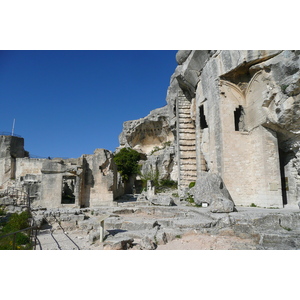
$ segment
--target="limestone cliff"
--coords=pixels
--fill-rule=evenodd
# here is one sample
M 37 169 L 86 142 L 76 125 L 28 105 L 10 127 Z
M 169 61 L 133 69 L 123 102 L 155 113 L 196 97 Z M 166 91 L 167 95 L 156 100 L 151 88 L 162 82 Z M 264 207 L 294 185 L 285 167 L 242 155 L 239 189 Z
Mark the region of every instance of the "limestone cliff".
M 176 151 L 179 164 L 179 183 L 181 188 L 185 187 L 203 172 L 207 171 L 218 174 L 223 178 L 236 203 L 241 204 L 257 203 L 267 206 L 280 206 L 284 204 L 294 204 L 300 200 L 300 156 L 299 147 L 300 125 L 299 121 L 300 111 L 300 51 L 238 50 L 236 51 L 179 51 L 176 56 L 179 65 L 172 76 L 168 90 L 167 99 L 171 129 L 176 137 Z
M 120 137 L 120 145 L 134 148 L 148 154 L 148 159 L 143 168 L 149 168 L 163 163 L 163 159 L 150 155 L 152 150 L 167 141 L 173 141 L 173 167 L 168 171 L 165 167 L 165 172 L 174 172 L 176 167 L 180 190 L 184 189 L 192 182 L 197 182 L 203 172 L 210 172 L 221 176 L 235 203 L 248 205 L 252 203 L 268 207 L 280 207 L 287 204 L 295 205 L 300 199 L 300 51 L 278 50 L 200 50 L 182 50 L 177 53 L 176 58 L 178 65 L 171 77 L 166 99 L 167 107 L 152 112 L 145 118 L 134 121 L 125 122 L 123 131 Z
M 146 154 L 150 154 L 154 149 L 156 147 L 160 147 L 166 142 L 173 142 L 174 138 L 173 134 L 171 132 L 169 124 L 169 117 L 168 113 L 167 106 L 151 111 L 149 115 L 143 118 L 136 120 L 124 122 L 123 126 L 123 130 L 119 137 L 119 142 L 121 147 L 129 147 Z

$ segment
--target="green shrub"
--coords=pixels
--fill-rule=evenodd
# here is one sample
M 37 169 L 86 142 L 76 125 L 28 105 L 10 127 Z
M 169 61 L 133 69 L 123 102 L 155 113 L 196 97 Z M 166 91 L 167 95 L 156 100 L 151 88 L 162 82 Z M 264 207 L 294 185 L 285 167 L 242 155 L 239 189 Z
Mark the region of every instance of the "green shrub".
M 187 198 L 185 198 L 186 201 L 192 204 L 195 203 L 194 200 L 194 199 L 193 195 L 188 194 Z
M 28 236 L 22 232 L 18 233 L 17 232 L 15 240 L 17 245 L 24 245 L 30 242 L 30 240 Z
M 24 229 L 28 227 L 29 227 L 29 222 L 30 214 L 26 211 L 23 212 L 19 214 L 18 213 L 14 213 L 10 216 L 9 220 L 6 225 L 2 228 L 3 233 L 7 233 L 16 231 Z
M 117 166 L 117 168 L 122 177 L 124 181 L 127 181 L 131 175 L 138 174 L 139 170 L 139 167 L 138 162 L 140 159 L 140 153 L 130 148 L 123 148 L 114 156 L 114 160 Z
M 258 206 L 253 203 L 251 203 L 250 207 L 256 207 Z
M 189 188 L 193 188 L 194 187 L 196 183 L 195 182 L 191 182 L 189 185 Z
M 171 180 L 167 179 L 162 179 L 161 181 L 160 179 L 159 185 L 163 187 L 177 188 L 177 184 L 178 185 L 176 181 Z
M 159 172 L 158 170 L 154 171 L 152 170 L 145 173 L 143 173 L 139 172 L 141 179 L 142 183 L 142 187 L 146 190 L 147 190 L 147 182 L 148 180 L 152 181 L 153 185 L 157 188 L 159 185 Z
M 5 223 L 2 229 L 1 235 L 9 234 L 26 228 L 30 227 L 29 221 L 30 215 L 27 211 L 25 211 L 19 214 L 17 213 L 14 213 L 9 216 L 9 220 Z M 23 250 L 32 249 L 31 245 L 30 244 L 30 239 L 26 232 L 19 232 L 14 235 L 11 235 L 0 239 L 0 250 L 12 250 L 13 248 L 13 240 L 15 237 L 15 249 L 19 250 Z

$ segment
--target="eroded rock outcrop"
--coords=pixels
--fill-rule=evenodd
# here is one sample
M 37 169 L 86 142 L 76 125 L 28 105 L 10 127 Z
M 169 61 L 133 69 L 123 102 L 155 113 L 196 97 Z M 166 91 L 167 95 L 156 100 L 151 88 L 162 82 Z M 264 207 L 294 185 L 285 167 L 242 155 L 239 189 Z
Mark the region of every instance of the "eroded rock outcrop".
M 128 121 L 123 124 L 123 130 L 119 137 L 120 147 L 129 147 L 138 151 L 145 155 L 147 159 L 141 161 L 141 173 L 145 178 L 152 179 L 157 176 L 161 179 L 170 179 L 176 181 L 178 177 L 177 166 L 175 160 L 174 136 L 170 127 L 168 110 L 167 106 L 151 111 L 149 115 L 138 120 Z
M 163 146 L 164 143 L 169 142 L 173 142 L 174 138 L 173 134 L 171 132 L 169 124 L 169 118 L 167 106 L 151 111 L 149 115 L 143 118 L 136 120 L 124 122 L 123 126 L 123 130 L 119 137 L 119 142 L 121 147 L 129 147 L 138 151 L 142 152 L 146 154 L 150 154 L 152 150 L 156 147 L 158 148 Z

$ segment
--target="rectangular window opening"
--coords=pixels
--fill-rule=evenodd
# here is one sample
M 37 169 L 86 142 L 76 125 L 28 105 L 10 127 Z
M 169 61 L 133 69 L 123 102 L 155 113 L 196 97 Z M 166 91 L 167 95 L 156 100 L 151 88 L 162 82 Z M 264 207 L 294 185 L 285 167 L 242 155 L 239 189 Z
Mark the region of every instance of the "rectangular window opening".
M 244 111 L 242 106 L 240 105 L 238 106 L 234 112 L 234 119 L 235 127 L 235 131 L 244 131 L 245 124 L 244 123 Z
M 204 112 L 204 108 L 202 104 L 200 107 L 200 128 L 203 129 L 208 128 L 208 123 L 207 125 L 206 118 Z

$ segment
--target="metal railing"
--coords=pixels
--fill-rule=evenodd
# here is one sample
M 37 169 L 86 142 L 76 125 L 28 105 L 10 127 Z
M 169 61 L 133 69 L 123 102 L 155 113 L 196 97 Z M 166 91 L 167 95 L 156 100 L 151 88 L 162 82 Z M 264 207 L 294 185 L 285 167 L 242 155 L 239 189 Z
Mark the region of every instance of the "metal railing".
M 11 132 L 0 132 L 0 135 L 8 136 L 12 136 L 21 138 L 23 137 L 19 135 Z
M 12 249 L 10 250 L 17 250 L 18 248 L 18 246 L 16 244 L 16 235 L 19 233 L 23 232 L 27 232 L 28 238 L 29 236 L 29 241 L 30 249 L 35 250 L 36 250 L 37 240 L 37 228 L 34 224 L 33 226 L 20 230 L 0 236 L 0 240 L 1 239 L 11 236 L 13 237 L 12 245 Z
M 1 197 L 6 196 L 10 196 L 8 197 L 13 198 L 14 205 L 23 205 L 27 206 L 27 210 L 30 216 L 31 226 L 27 228 L 23 229 L 13 232 L 0 236 L 0 239 L 6 238 L 10 236 L 12 236 L 12 250 L 16 250 L 19 248 L 16 244 L 16 235 L 19 233 L 23 232 L 27 232 L 28 238 L 29 236 L 29 241 L 30 249 L 36 250 L 37 240 L 38 242 L 37 233 L 38 229 L 35 223 L 31 210 L 30 196 L 29 193 L 23 190 L 20 190 L 13 187 L 9 187 L 4 193 L 1 193 Z

